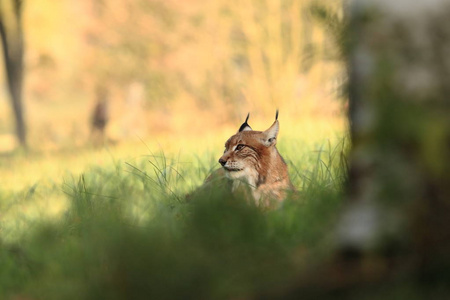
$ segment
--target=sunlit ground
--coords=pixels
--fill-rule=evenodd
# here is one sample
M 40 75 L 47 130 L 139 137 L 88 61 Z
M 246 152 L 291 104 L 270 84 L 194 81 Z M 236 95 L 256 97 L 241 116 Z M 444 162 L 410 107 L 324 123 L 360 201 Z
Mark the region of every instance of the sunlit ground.
M 168 160 L 175 162 L 175 168 L 181 171 L 189 168 L 198 169 L 195 176 L 186 180 L 183 189 L 189 191 L 200 185 L 209 171 L 218 167 L 217 159 L 222 154 L 224 142 L 236 131 L 240 124 L 234 126 L 229 125 L 215 130 L 206 127 L 204 132 L 187 133 L 181 132 L 166 135 L 155 133 L 155 135 L 144 138 L 137 137 L 128 141 L 112 143 L 99 147 L 88 145 L 60 150 L 5 153 L 0 156 L 0 177 L 2 181 L 0 189 L 0 205 L 2 213 L 0 217 L 1 229 L 4 238 L 11 238 L 41 218 L 58 217 L 67 206 L 66 197 L 67 187 L 76 182 L 81 174 L 93 169 L 113 169 L 118 166 L 129 172 L 129 176 L 134 176 L 131 167 L 143 161 L 150 166 L 154 156 L 164 155 Z M 281 127 L 278 140 L 278 147 L 281 153 L 290 164 L 290 171 L 296 185 L 301 189 L 301 180 L 298 175 L 315 167 L 318 151 L 328 151 L 346 136 L 346 122 L 344 117 L 311 117 L 296 119 L 285 119 L 281 111 L 279 119 Z M 273 116 L 252 116 L 249 122 L 254 130 L 263 130 L 270 126 L 273 121 Z

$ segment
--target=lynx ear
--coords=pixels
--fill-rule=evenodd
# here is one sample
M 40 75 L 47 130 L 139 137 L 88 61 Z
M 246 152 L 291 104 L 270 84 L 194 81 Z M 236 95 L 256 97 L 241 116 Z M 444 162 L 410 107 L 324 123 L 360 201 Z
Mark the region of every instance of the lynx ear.
M 247 131 L 251 131 L 252 129 L 248 123 L 247 122 L 249 118 L 249 112 L 248 114 L 245 121 L 240 127 L 238 131 L 238 132 Z
M 276 141 L 279 130 L 278 114 L 278 109 L 276 112 L 276 119 L 274 123 L 273 123 L 271 127 L 262 133 L 263 137 L 262 139 L 262 143 L 267 147 L 271 146 L 276 144 Z

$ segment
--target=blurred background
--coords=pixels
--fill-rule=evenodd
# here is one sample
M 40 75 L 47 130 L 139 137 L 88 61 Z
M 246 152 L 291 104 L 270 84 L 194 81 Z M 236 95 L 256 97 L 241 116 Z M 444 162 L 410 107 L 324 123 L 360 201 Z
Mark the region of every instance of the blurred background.
M 450 159 L 450 111 L 448 103 L 450 72 L 450 6 L 447 0 L 348 1 L 310 0 L 253 0 L 177 1 L 135 0 L 35 1 L 11 0 L 0 2 L 0 41 L 3 47 L 0 103 L 0 299 L 91 299 L 108 298 L 117 299 L 187 299 L 408 299 L 448 299 L 450 275 Z M 195 201 L 186 201 L 186 194 L 196 190 L 211 171 L 217 168 L 224 143 L 238 128 L 249 111 L 251 128 L 262 131 L 272 124 L 276 109 L 280 109 L 280 133 L 277 146 L 288 164 L 291 180 L 299 192 L 289 196 L 280 209 L 265 212 L 227 193 L 199 193 Z
M 263 124 L 270 125 L 276 109 L 280 109 L 280 120 L 295 132 L 295 124 L 301 119 L 337 120 L 342 129 L 344 103 L 340 100 L 339 89 L 344 79 L 342 63 L 327 30 L 314 14 L 313 6 L 320 6 L 338 17 L 342 15 L 341 1 L 258 1 L 250 0 L 230 1 L 226 0 L 207 1 L 109 0 L 62 1 L 42 0 L 26 1 L 13 0 L 1 2 L 2 20 L 11 39 L 18 36 L 20 24 L 23 37 L 23 83 L 22 96 L 25 142 L 32 151 L 52 151 L 85 147 L 99 142 L 113 144 L 140 139 L 186 136 L 204 136 L 226 126 L 237 127 L 249 111 L 253 120 L 264 120 Z M 16 137 L 15 120 L 5 72 L 0 79 L 0 152 L 6 153 L 18 148 L 20 143 Z M 5 61 L 1 60 L 1 68 L 5 70 Z M 19 3 L 19 11 L 14 8 Z

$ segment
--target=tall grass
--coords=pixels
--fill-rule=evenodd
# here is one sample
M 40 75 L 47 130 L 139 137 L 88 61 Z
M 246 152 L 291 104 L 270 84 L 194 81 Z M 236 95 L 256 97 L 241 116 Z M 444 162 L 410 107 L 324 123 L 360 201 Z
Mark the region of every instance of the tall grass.
M 291 175 L 300 192 L 291 195 L 278 210 L 263 211 L 219 185 L 213 187 L 213 192 L 195 193 L 186 201 L 185 194 L 193 189 L 199 173 L 206 176 L 207 168 L 204 161 L 196 168 L 185 168 L 182 162 L 163 153 L 153 154 L 135 163 L 119 163 L 109 168 L 97 168 L 66 181 L 63 187 L 70 205 L 62 217 L 38 222 L 17 241 L 0 243 L 0 294 L 0 298 L 29 297 L 36 299 L 171 299 L 177 298 L 225 299 L 263 294 L 293 282 L 299 272 L 310 266 L 312 262 L 327 256 L 330 250 L 333 220 L 339 210 L 345 171 L 341 169 L 345 144 L 329 145 L 317 153 L 317 163 L 309 170 L 293 169 L 292 165 L 302 165 L 291 157 Z

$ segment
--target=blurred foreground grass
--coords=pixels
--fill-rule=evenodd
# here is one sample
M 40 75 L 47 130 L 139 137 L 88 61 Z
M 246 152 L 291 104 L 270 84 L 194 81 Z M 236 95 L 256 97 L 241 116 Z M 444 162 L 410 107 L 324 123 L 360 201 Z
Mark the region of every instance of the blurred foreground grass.
M 303 196 L 287 200 L 281 209 L 265 213 L 220 189 L 212 193 L 196 195 L 190 202 L 186 202 L 184 195 L 199 186 L 210 171 L 215 169 L 225 141 L 237 128 L 226 128 L 196 138 L 189 134 L 169 137 L 159 136 L 149 140 L 97 149 L 82 148 L 47 154 L 41 153 L 17 154 L 1 158 L 0 175 L 4 179 L 0 192 L 0 262 L 0 298 L 17 297 L 30 297 L 34 299 L 164 299 L 183 298 L 208 299 L 244 297 L 279 288 L 293 280 L 297 269 L 325 255 L 330 248 L 331 236 L 328 232 L 339 207 L 345 173 L 342 168 L 346 124 L 340 119 L 304 120 L 282 122 L 278 148 L 289 164 L 292 180 Z M 256 129 L 265 129 L 256 119 L 252 126 Z

